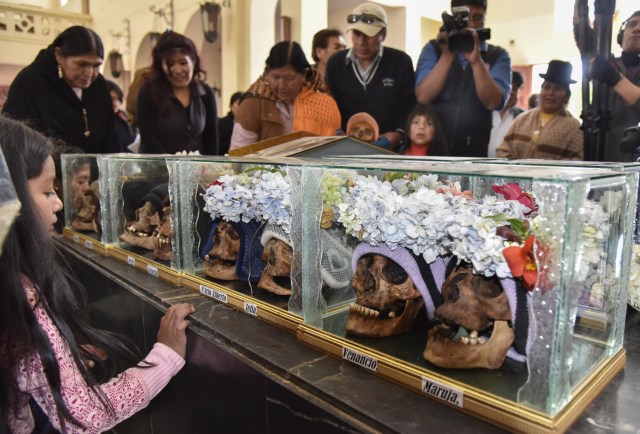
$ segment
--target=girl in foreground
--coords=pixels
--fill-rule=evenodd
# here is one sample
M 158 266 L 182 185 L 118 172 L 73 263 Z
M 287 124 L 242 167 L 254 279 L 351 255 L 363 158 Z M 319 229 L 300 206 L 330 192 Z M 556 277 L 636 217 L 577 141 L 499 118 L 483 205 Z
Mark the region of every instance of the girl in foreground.
M 36 425 L 30 408 L 41 408 L 55 429 L 68 433 L 98 433 L 109 429 L 148 405 L 150 400 L 160 392 L 185 363 L 187 317 L 195 309 L 186 303 L 170 307 L 161 320 L 156 343 L 145 359 L 122 343 L 118 336 L 91 327 L 86 312 L 86 300 L 58 264 L 55 246 L 51 235 L 56 216 L 62 205 L 53 188 L 55 173 L 50 144 L 43 136 L 19 123 L 0 116 L 0 142 L 22 209 L 5 241 L 0 258 L 0 377 L 0 406 L 10 433 L 31 433 Z M 87 367 L 95 367 L 97 372 L 105 373 L 105 382 L 101 382 L 90 374 Z M 129 368 L 113 379 L 115 369 Z

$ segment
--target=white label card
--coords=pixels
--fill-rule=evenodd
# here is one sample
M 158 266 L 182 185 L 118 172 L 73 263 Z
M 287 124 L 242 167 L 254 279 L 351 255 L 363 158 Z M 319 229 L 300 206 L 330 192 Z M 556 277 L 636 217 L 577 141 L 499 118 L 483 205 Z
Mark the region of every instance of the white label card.
M 421 388 L 424 393 L 438 399 L 461 408 L 463 408 L 463 400 L 464 392 L 461 390 L 444 384 L 426 377 L 422 377 L 422 384 Z
M 158 269 L 155 267 L 151 265 L 147 265 L 147 270 L 148 274 L 149 274 L 155 277 L 158 277 Z
M 228 298 L 226 293 L 221 292 L 203 285 L 200 285 L 200 292 L 201 294 L 212 298 L 218 301 L 226 304 L 228 302 Z
M 257 305 L 251 303 L 245 302 L 244 303 L 244 308 L 245 312 L 251 315 L 256 316 L 258 315 L 258 309 Z
M 378 359 L 365 354 L 353 349 L 347 347 L 343 347 L 342 352 L 342 357 L 343 359 L 370 370 L 376 372 L 377 372 Z
M 88 249 L 93 250 L 93 242 L 89 241 L 90 240 L 86 240 L 84 243 L 84 246 Z
M 127 263 L 131 266 L 135 266 L 136 262 L 135 258 L 131 257 L 132 256 L 127 256 Z

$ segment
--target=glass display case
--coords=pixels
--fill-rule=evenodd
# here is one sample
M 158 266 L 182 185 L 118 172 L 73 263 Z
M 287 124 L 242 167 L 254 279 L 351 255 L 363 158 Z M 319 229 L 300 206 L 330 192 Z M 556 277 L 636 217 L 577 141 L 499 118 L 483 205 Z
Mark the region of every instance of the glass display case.
M 176 284 L 180 283 L 179 259 L 175 256 L 173 226 L 172 221 L 175 217 L 170 196 L 170 181 L 166 155 L 112 154 L 98 157 L 98 165 L 102 174 L 101 188 L 109 194 L 103 195 L 103 242 L 108 245 L 108 254 L 150 274 Z
M 299 341 L 423 394 L 510 430 L 526 432 L 563 432 L 624 365 L 623 332 L 630 275 L 638 183 L 638 171 L 582 167 L 535 166 L 453 161 L 403 161 L 380 159 L 322 159 L 237 157 L 108 155 L 96 157 L 100 184 L 101 234 L 91 235 L 106 245 L 108 254 L 257 318 L 296 333 Z M 599 313 L 597 328 L 587 321 L 584 306 Z M 75 160 L 70 155 L 64 167 L 72 168 Z M 71 189 L 72 178 L 67 176 L 64 189 Z M 73 217 L 66 217 L 69 233 Z
M 555 166 L 576 167 L 589 167 L 615 171 L 640 173 L 640 163 L 636 162 L 610 162 L 566 161 L 540 160 L 525 159 L 521 160 L 499 160 L 489 161 L 493 164 L 505 164 L 509 165 L 544 166 L 551 167 Z M 633 232 L 634 245 L 632 248 L 632 257 L 630 283 L 628 291 L 628 303 L 636 309 L 640 310 L 640 225 L 636 222 L 640 216 L 640 203 L 638 203 L 636 210 L 635 228 Z M 596 309 L 585 310 L 586 315 L 584 319 L 584 323 L 591 323 L 597 327 L 602 326 L 601 313 Z M 640 183 L 637 188 L 640 192 Z
M 291 159 L 193 157 L 188 159 L 175 159 L 171 163 L 173 190 L 177 192 L 176 209 L 181 221 L 176 226 L 183 285 L 263 320 L 294 332 L 302 319 L 302 245 L 300 225 L 303 218 L 299 185 L 302 177 L 304 162 Z
M 72 239 L 89 249 L 94 250 L 102 254 L 106 254 L 103 226 L 104 222 L 103 215 L 104 210 L 100 176 L 100 169 L 98 163 L 99 156 L 95 154 L 62 154 L 60 163 L 62 174 L 62 199 L 64 207 L 62 212 L 64 223 L 63 235 Z
M 638 178 L 638 174 L 586 168 L 537 167 L 479 164 L 467 165 L 426 162 L 422 165 L 368 161 L 305 168 L 302 174 L 303 219 L 303 279 L 304 323 L 298 327 L 299 340 L 417 391 L 511 430 L 526 432 L 563 431 L 626 362 L 622 343 Z M 335 305 L 325 298 L 317 265 L 325 252 L 322 233 L 329 225 L 345 246 L 353 247 L 351 297 Z M 603 328 L 584 327 L 579 323 L 581 299 L 598 299 L 606 322 Z

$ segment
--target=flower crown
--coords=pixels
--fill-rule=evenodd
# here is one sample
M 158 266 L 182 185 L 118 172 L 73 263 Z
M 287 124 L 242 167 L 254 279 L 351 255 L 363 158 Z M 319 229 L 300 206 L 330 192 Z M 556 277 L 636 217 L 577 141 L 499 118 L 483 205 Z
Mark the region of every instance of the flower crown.
M 256 167 L 237 174 L 228 174 L 220 176 L 217 180 L 209 186 L 203 196 L 205 202 L 204 211 L 208 212 L 213 220 L 220 218 L 227 221 L 236 222 L 242 221 L 246 223 L 253 219 L 280 226 L 286 233 L 290 233 L 291 225 L 291 204 L 290 200 L 291 188 L 290 184 L 284 173 L 277 169 L 268 169 L 261 167 Z
M 390 174 L 384 181 L 372 176 L 357 176 L 350 185 L 339 187 L 342 198 L 336 220 L 343 225 L 347 233 L 364 242 L 374 245 L 385 244 L 392 249 L 401 246 L 410 250 L 416 255 L 422 255 L 427 263 L 433 263 L 439 255 L 454 255 L 460 260 L 472 264 L 474 273 L 489 276 L 522 278 L 524 287 L 531 291 L 536 286 L 537 270 L 534 249 L 539 247 L 531 231 L 538 224 L 537 207 L 532 194 L 523 192 L 517 184 L 495 185 L 492 190 L 500 195 L 486 195 L 482 198 L 475 198 L 470 191 L 460 191 L 460 183 L 439 181 L 437 175 L 414 175 Z M 586 201 L 580 213 L 583 225 L 582 256 L 578 281 L 586 281 L 598 274 L 597 265 L 604 254 L 603 243 L 609 235 L 609 215 L 598 202 Z

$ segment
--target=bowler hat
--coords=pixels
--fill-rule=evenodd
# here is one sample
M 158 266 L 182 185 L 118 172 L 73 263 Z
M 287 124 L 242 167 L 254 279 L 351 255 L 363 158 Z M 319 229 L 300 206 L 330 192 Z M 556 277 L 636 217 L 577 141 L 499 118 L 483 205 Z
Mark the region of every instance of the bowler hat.
M 549 81 L 560 84 L 568 85 L 577 82 L 571 78 L 572 70 L 572 65 L 568 62 L 557 60 L 552 60 L 548 65 L 547 73 L 543 74 L 539 74 L 539 76 Z

